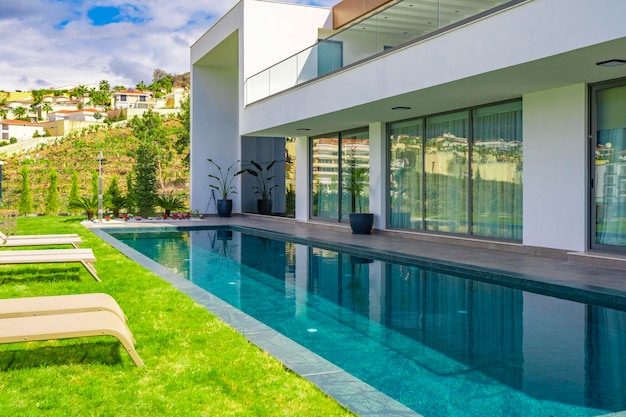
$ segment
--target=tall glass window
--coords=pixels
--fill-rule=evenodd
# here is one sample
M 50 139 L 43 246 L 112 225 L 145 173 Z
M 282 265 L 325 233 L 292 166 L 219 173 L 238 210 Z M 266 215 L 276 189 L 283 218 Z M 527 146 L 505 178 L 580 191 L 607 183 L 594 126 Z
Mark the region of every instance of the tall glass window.
M 427 230 L 460 233 L 468 233 L 468 201 L 467 197 L 469 164 L 468 157 L 468 112 L 457 112 L 429 118 L 427 119 L 424 163 L 426 184 L 425 213 L 425 224 Z
M 390 126 L 389 139 L 389 165 L 390 219 L 390 227 L 421 229 L 423 216 L 422 209 L 422 190 L 423 148 L 422 144 L 423 132 L 423 124 L 422 119 L 396 123 Z
M 520 100 L 456 112 L 393 123 L 388 126 L 389 222 L 390 227 L 475 235 L 510 240 L 522 240 L 522 104 Z
M 369 205 L 369 130 L 366 128 L 357 130 L 328 135 L 312 139 L 312 217 L 341 220 L 348 219 L 350 212 L 368 212 Z
M 517 240 L 522 240 L 522 103 L 518 101 L 475 109 L 473 114 L 472 167 L 472 233 L 476 235 Z
M 341 156 L 342 190 L 341 219 L 347 219 L 350 213 L 369 212 L 369 130 L 364 131 L 358 131 L 341 135 Z
M 595 125 L 594 184 L 595 203 L 593 209 L 595 217 L 594 241 L 592 246 L 605 246 L 622 247 L 626 246 L 626 80 L 618 83 L 596 86 L 593 91 L 595 95 L 594 118 Z
M 337 134 L 312 139 L 312 216 L 323 218 L 338 218 L 338 212 L 339 202 L 338 198 L 339 188 L 339 138 Z

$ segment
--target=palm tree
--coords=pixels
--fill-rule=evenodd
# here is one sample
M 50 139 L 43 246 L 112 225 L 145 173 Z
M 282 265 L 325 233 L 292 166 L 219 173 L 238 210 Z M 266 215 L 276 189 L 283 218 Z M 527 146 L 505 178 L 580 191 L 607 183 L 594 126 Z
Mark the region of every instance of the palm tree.
M 98 209 L 99 202 L 97 196 L 92 196 L 90 197 L 76 197 L 71 199 L 69 203 L 69 209 L 77 209 L 85 211 L 87 215 L 88 220 L 91 220 Z
M 0 108 L 0 119 L 6 119 L 7 116 L 9 112 L 9 110 L 10 109 L 2 107 L 4 108 Z
M 46 118 L 48 118 L 48 114 L 49 112 L 54 111 L 54 109 L 50 103 L 46 102 L 47 103 L 44 103 L 41 109 L 46 112 Z
M 21 105 L 17 107 L 12 109 L 12 113 L 16 116 L 17 119 L 21 119 L 26 115 L 27 111 L 27 109 Z
M 172 192 L 168 195 L 163 194 L 156 197 L 156 202 L 157 206 L 163 209 L 165 216 L 170 216 L 171 211 L 183 210 L 186 207 L 183 201 L 178 197 L 172 195 Z

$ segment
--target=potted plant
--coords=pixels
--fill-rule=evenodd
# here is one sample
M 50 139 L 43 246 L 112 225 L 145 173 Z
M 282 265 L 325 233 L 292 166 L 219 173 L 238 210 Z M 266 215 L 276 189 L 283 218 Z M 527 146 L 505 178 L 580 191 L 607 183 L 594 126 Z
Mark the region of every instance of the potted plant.
M 240 162 L 239 160 L 236 161 L 227 168 L 226 172 L 223 172 L 220 166 L 210 158 L 206 160 L 217 169 L 218 175 L 208 174 L 208 177 L 215 182 L 208 185 L 210 188 L 219 192 L 221 199 L 216 200 L 217 213 L 219 217 L 230 217 L 232 212 L 232 199 L 229 198 L 230 195 L 238 193 L 236 187 L 232 184 L 236 176 L 245 171 L 241 170 L 235 173 L 231 173 L 236 164 Z
M 256 184 L 253 188 L 255 193 L 260 195 L 260 199 L 257 200 L 257 209 L 260 214 L 271 214 L 272 210 L 272 191 L 279 186 L 271 183 L 275 177 L 275 174 L 270 174 L 270 171 L 278 160 L 275 160 L 270 163 L 264 168 L 258 163 L 252 160 L 250 162 L 254 168 L 246 168 L 243 170 L 256 178 Z
M 75 197 L 70 200 L 68 206 L 70 210 L 74 209 L 79 210 L 86 212 L 88 220 L 92 220 L 95 214 L 98 209 L 99 202 L 97 196 L 93 196 L 89 197 Z
M 359 167 L 356 158 L 353 157 L 349 159 L 347 168 L 348 174 L 345 179 L 343 188 L 350 193 L 351 199 L 351 212 L 349 216 L 350 224 L 353 234 L 370 234 L 373 224 L 373 213 L 362 213 L 362 202 L 360 197 L 363 193 L 366 186 L 369 186 L 368 179 L 368 169 L 364 167 Z M 355 211 L 358 204 L 358 212 Z

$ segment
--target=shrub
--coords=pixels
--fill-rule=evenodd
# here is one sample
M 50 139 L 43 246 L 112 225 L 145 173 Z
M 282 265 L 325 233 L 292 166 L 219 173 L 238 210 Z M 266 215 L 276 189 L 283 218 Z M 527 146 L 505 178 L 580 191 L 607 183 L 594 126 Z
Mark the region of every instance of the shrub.
M 18 139 L 17 141 L 17 138 L 13 137 L 11 137 L 9 141 L 12 144 L 17 143 Z

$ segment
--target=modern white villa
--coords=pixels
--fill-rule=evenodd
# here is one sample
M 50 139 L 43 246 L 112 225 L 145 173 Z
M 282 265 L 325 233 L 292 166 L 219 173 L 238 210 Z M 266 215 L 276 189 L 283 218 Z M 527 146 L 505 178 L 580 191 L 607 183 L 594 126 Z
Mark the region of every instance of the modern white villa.
M 295 221 L 344 224 L 352 210 L 374 213 L 374 228 L 383 233 L 405 233 L 463 241 L 511 243 L 527 251 L 546 254 L 573 252 L 626 252 L 626 4 L 625 0 L 340 0 L 332 9 L 262 0 L 242 0 L 191 46 L 191 210 L 215 214 L 215 195 L 210 192 L 208 175 L 216 172 L 206 159 L 214 159 L 224 169 L 239 159 L 248 168 L 250 159 L 265 166 L 276 159 L 272 210 L 278 214 L 286 211 L 289 177 L 295 176 Z M 234 178 L 240 194 L 232 195 L 235 213 L 256 212 L 253 177 L 245 174 Z M 355 198 L 349 193 L 356 169 L 365 191 Z

